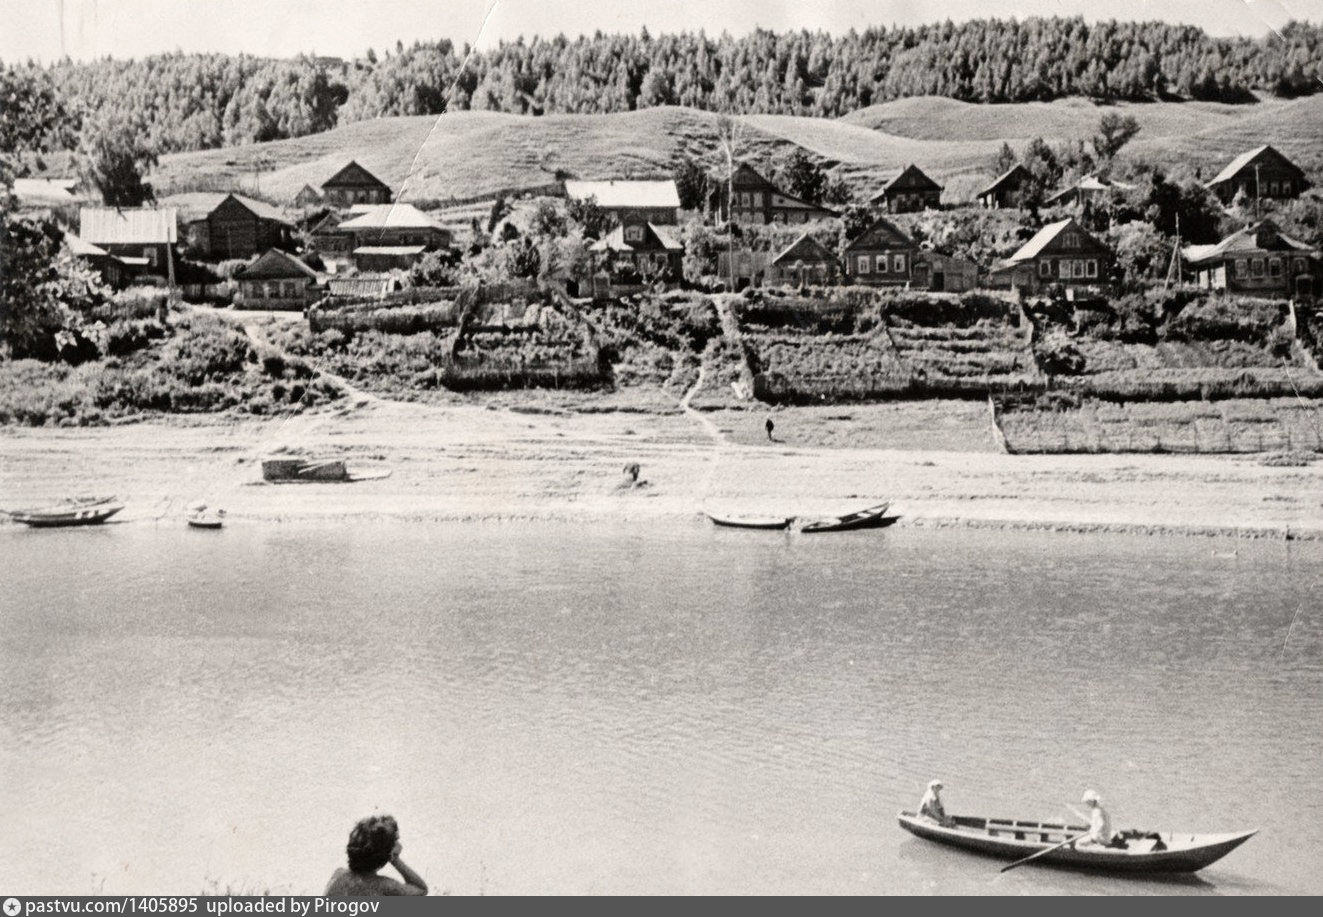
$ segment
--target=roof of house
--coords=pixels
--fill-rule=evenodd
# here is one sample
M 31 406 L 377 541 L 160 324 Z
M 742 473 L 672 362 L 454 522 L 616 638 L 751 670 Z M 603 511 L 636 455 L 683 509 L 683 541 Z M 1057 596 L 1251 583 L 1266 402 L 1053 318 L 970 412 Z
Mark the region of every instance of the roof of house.
M 85 241 L 79 236 L 72 232 L 65 232 L 64 241 L 71 253 L 76 256 L 87 257 L 94 257 L 109 256 L 108 252 L 100 247 Z
M 424 245 L 404 245 L 402 246 L 364 246 L 355 248 L 352 253 L 356 256 L 367 255 L 394 256 L 407 256 L 420 255 L 426 250 Z
M 1073 184 L 1053 194 L 1044 201 L 1044 206 L 1050 206 L 1055 202 L 1077 194 L 1082 191 L 1097 192 L 1112 190 L 1128 190 L 1134 188 L 1133 184 L 1102 178 L 1091 174 L 1081 178 Z
M 351 187 L 358 188 L 365 187 L 384 188 L 389 191 L 390 187 L 355 161 L 351 161 L 320 185 L 324 189 L 330 187 Z
M 629 242 L 624 239 L 624 226 L 618 226 L 605 236 L 590 246 L 590 251 L 607 251 L 624 252 L 664 250 L 669 251 L 682 251 L 684 247 L 663 228 L 649 222 L 646 226 L 648 231 L 644 240 L 637 242 Z M 652 238 L 648 238 L 649 233 Z
M 1092 236 L 1084 230 L 1071 218 L 1043 226 L 1039 231 L 1008 259 L 1006 263 L 1015 264 L 1036 258 L 1051 243 L 1069 227 L 1098 246 L 1102 245 Z
M 941 192 L 943 186 L 937 183 L 912 163 L 902 169 L 884 174 L 882 189 L 869 200 L 875 201 L 884 196 L 895 187 L 901 184 L 903 179 L 907 179 L 904 184 Z
M 1236 157 L 1211 180 L 1204 187 L 1209 187 L 1232 179 L 1243 169 L 1263 154 L 1271 152 L 1289 164 L 1294 165 L 1282 154 L 1270 145 L 1266 144 L 1241 154 Z
M 680 208 L 680 200 L 674 180 L 663 180 L 641 181 L 626 180 L 584 181 L 569 180 L 565 182 L 566 195 L 571 198 L 579 200 L 594 196 L 599 207 L 606 209 L 637 207 L 642 208 Z
M 846 246 L 846 251 L 856 251 L 862 249 L 873 249 L 884 248 L 888 250 L 899 248 L 917 248 L 915 242 L 886 217 L 879 217 Z
M 809 233 L 805 232 L 770 261 L 775 264 L 779 264 L 783 262 L 806 261 L 814 262 L 829 261 L 836 261 L 835 255 L 831 252 Z
M 1259 251 L 1290 251 L 1305 254 L 1315 253 L 1316 249 L 1306 243 L 1285 235 L 1272 220 L 1263 220 L 1234 232 L 1215 244 L 1186 246 L 1182 250 L 1182 255 L 1187 262 L 1196 263 L 1216 259 L 1222 256 Z M 1272 247 L 1279 242 L 1280 246 Z
M 152 208 L 126 208 L 122 209 L 89 207 L 80 209 L 80 222 L 79 235 L 85 240 L 97 245 L 118 244 L 172 244 L 177 242 L 177 211 L 174 207 Z
M 1028 178 L 1029 172 L 1021 163 L 1017 163 L 1004 172 L 983 189 L 979 191 L 976 197 L 981 197 L 994 192 L 1000 188 L 1003 184 L 1007 184 L 1015 177 L 1023 176 Z
M 315 281 L 319 279 L 317 273 L 298 258 L 273 247 L 234 273 L 236 279 L 281 279 L 306 277 Z
M 189 222 L 207 217 L 229 198 L 234 198 L 240 205 L 259 218 L 273 221 L 288 226 L 293 225 L 290 219 L 278 209 L 266 203 L 232 192 L 188 192 L 167 197 L 164 202 L 176 208 L 184 221 Z
M 384 296 L 395 288 L 395 281 L 392 277 L 358 276 L 360 277 L 327 279 L 327 295 L 334 297 L 375 297 Z
M 430 216 L 410 204 L 401 203 L 374 205 L 355 216 L 341 222 L 338 228 L 349 231 L 396 229 L 442 229 L 441 225 Z
M 18 178 L 13 181 L 13 192 L 20 202 L 26 204 L 39 204 L 48 206 L 72 203 L 77 200 L 73 192 L 79 181 L 75 178 Z

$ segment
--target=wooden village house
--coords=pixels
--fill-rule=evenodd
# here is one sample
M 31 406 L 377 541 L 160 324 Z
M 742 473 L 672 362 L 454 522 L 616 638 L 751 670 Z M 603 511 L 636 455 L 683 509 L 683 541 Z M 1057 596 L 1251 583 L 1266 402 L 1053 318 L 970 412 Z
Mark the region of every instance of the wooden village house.
M 1071 218 L 1044 226 L 1011 257 L 993 269 L 989 277 L 990 284 L 1035 292 L 1056 284 L 1072 288 L 1099 287 L 1108 284 L 1114 257 L 1112 251 Z
M 129 267 L 118 258 L 102 248 L 87 242 L 73 232 L 65 232 L 64 242 L 70 257 L 81 262 L 99 274 L 104 282 L 116 290 L 124 288 L 128 283 L 131 273 Z
M 447 248 L 451 245 L 451 232 L 430 216 L 410 204 L 397 203 L 361 207 L 344 219 L 329 215 L 313 229 L 314 244 L 324 261 L 333 260 L 342 265 L 348 258 L 359 271 L 381 271 L 408 268 L 418 261 L 425 252 Z
M 1065 207 L 1079 205 L 1105 203 L 1113 200 L 1122 193 L 1135 187 L 1130 184 L 1088 174 L 1069 186 L 1054 193 L 1042 202 L 1045 207 Z
M 631 222 L 616 227 L 605 236 L 590 246 L 589 251 L 603 257 L 606 268 L 613 274 L 636 273 L 640 279 L 654 277 L 678 279 L 682 269 L 683 247 L 672 235 L 669 228 L 650 223 Z
M 386 204 L 391 202 L 393 195 L 391 188 L 355 161 L 351 161 L 321 185 L 324 204 L 335 207 L 347 207 L 354 204 Z
M 977 198 L 980 205 L 987 209 L 1013 208 L 1021 206 L 1024 189 L 1031 176 L 1028 170 L 1021 164 L 1017 163 L 977 193 Z
M 885 180 L 882 189 L 870 199 L 870 204 L 892 213 L 905 213 L 939 208 L 941 192 L 943 188 L 912 163 L 902 170 Z
M 284 214 L 269 204 L 236 194 L 217 195 L 215 203 L 203 218 L 187 224 L 186 231 L 190 246 L 204 257 L 214 260 L 246 259 L 273 247 L 290 247 L 294 225 Z
M 855 283 L 877 286 L 909 286 L 913 281 L 914 260 L 919 248 L 914 241 L 884 217 L 878 219 L 845 247 L 845 274 Z
M 783 191 L 746 163 L 741 163 L 732 176 L 728 187 L 724 185 L 719 188 L 716 195 L 723 218 L 742 224 L 801 223 L 838 216 L 837 212 L 801 199 Z
M 1205 186 L 1225 204 L 1230 204 L 1239 193 L 1251 200 L 1269 199 L 1285 200 L 1298 198 L 1310 185 L 1303 171 L 1270 145 L 1264 145 L 1238 156 Z
M 764 277 L 766 284 L 823 285 L 838 283 L 841 272 L 839 263 L 834 253 L 808 233 L 804 233 L 794 242 L 772 258 L 765 268 Z
M 1319 251 L 1305 243 L 1287 236 L 1270 220 L 1264 220 L 1233 233 L 1215 244 L 1187 246 L 1182 251 L 1186 270 L 1198 287 L 1250 296 L 1311 298 L 1321 295 Z
M 565 190 L 568 198 L 581 201 L 593 198 L 599 208 L 611 214 L 621 226 L 631 225 L 637 227 L 649 224 L 665 226 L 678 224 L 680 202 L 677 188 L 673 180 L 659 180 L 637 181 L 631 180 L 577 181 L 565 181 Z
M 175 245 L 178 240 L 177 213 L 176 208 L 125 208 L 83 207 L 80 211 L 78 236 L 85 242 L 114 256 L 123 264 L 134 281 L 164 284 L 174 282 Z
M 234 303 L 237 309 L 304 310 L 318 298 L 319 275 L 296 257 L 273 247 L 234 274 L 239 287 Z

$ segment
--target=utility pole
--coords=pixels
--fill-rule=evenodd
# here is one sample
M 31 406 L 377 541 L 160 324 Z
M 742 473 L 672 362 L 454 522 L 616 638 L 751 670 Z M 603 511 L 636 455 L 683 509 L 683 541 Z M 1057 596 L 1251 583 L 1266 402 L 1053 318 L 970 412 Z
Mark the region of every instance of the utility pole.
M 1255 218 L 1257 222 L 1260 218 L 1260 200 L 1261 196 L 1260 179 L 1260 163 L 1255 163 L 1256 186 L 1255 209 Z

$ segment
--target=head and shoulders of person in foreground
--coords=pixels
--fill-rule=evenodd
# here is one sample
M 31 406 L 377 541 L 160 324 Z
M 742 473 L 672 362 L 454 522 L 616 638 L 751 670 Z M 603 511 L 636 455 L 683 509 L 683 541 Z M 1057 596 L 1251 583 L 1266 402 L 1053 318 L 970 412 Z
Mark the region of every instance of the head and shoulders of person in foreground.
M 397 821 L 391 815 L 375 815 L 361 819 L 352 829 L 346 849 L 349 866 L 335 869 L 324 893 L 327 896 L 419 896 L 428 894 L 428 888 L 424 880 L 400 859 L 402 849 Z M 389 863 L 397 869 L 405 881 L 379 875 L 377 871 Z

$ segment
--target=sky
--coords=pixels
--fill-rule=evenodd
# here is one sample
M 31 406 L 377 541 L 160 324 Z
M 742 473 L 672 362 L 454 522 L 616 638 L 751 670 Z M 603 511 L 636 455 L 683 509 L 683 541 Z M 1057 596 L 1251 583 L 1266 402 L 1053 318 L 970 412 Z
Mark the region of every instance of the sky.
M 286 58 L 303 52 L 349 58 L 394 47 L 396 42 L 445 38 L 483 48 L 520 37 L 591 34 L 595 31 L 635 33 L 644 25 L 653 34 L 703 29 L 710 35 L 743 35 L 759 27 L 775 30 L 822 29 L 834 34 L 870 26 L 914 25 L 946 19 L 1079 15 L 1088 19 L 1155 20 L 1196 25 L 1215 36 L 1263 35 L 1295 18 L 1323 24 L 1323 0 L 590 0 L 267 0 L 0 0 L 0 61 L 86 59 L 108 56 L 128 58 L 169 51 L 214 51 Z

